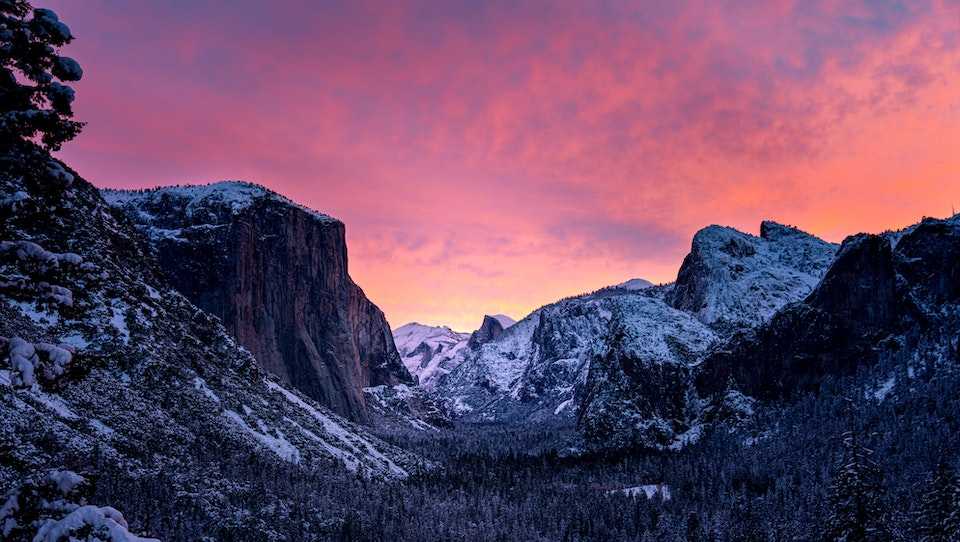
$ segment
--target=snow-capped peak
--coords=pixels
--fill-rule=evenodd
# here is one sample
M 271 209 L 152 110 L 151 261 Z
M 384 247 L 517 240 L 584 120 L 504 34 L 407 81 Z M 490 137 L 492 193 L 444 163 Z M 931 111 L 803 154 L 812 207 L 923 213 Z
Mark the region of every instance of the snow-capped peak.
M 460 359 L 459 353 L 465 348 L 471 334 L 457 332 L 446 326 L 429 326 L 414 322 L 399 327 L 393 331 L 393 337 L 399 354 L 408 371 L 419 379 L 420 386 L 431 388 L 437 379 L 451 370 Z
M 503 329 L 507 329 L 508 328 L 516 323 L 516 321 L 510 317 L 502 314 L 491 315 L 491 317 L 499 322 Z
M 801 299 L 809 293 L 832 262 L 837 246 L 795 228 L 764 220 L 760 228 L 760 237 L 741 232 L 733 228 L 713 225 L 702 229 L 694 235 L 691 251 L 684 260 L 673 290 L 667 298 L 674 307 L 693 313 L 704 323 L 725 326 L 755 326 L 766 320 L 787 303 Z
M 627 290 L 639 290 L 647 288 L 653 286 L 651 282 L 642 278 L 633 278 L 624 282 L 614 285 L 612 288 Z

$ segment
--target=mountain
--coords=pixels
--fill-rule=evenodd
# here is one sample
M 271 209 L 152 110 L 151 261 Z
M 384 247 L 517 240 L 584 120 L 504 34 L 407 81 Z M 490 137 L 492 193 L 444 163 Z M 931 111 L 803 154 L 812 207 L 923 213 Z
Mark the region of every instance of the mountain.
M 817 390 L 826 377 L 851 374 L 862 369 L 899 360 L 898 365 L 955 363 L 960 361 L 955 330 L 960 326 L 960 216 L 945 220 L 927 219 L 903 231 L 877 235 L 861 234 L 846 238 L 825 276 L 806 298 L 785 308 L 767 323 L 736 338 L 727 347 L 706 358 L 697 379 L 697 389 L 708 396 L 723 392 L 728 384 L 744 394 L 767 401 L 788 399 Z
M 149 241 L 165 279 L 199 308 L 219 318 L 230 334 L 253 354 L 264 369 L 336 412 L 359 422 L 368 420 L 363 387 L 414 382 L 401 361 L 383 313 L 348 276 L 344 223 L 303 207 L 263 187 L 247 183 L 229 181 L 200 186 L 169 187 L 137 191 L 103 190 L 104 200 L 125 213 Z
M 401 357 L 411 374 L 416 375 L 420 386 L 432 390 L 442 377 L 454 369 L 462 362 L 469 350 L 476 350 L 481 345 L 502 335 L 503 331 L 513 325 L 516 321 L 505 315 L 485 315 L 480 327 L 472 333 L 456 332 L 445 326 L 428 326 L 413 322 L 397 328 L 393 333 L 394 340 Z
M 508 328 L 517 322 L 510 317 L 506 315 L 501 314 L 497 314 L 490 317 L 494 319 L 500 324 L 500 326 L 504 329 Z
M 717 329 L 730 331 L 742 327 L 752 327 L 770 318 L 780 307 L 803 298 L 811 291 L 832 261 L 838 247 L 797 229 L 765 220 L 761 224 L 759 237 L 721 226 L 710 226 L 697 232 L 693 239 L 690 253 L 684 258 L 675 283 L 666 300 L 673 307 L 693 314 L 703 322 Z
M 715 225 L 697 232 L 674 284 L 656 287 L 638 279 L 544 306 L 482 345 L 464 353 L 464 360 L 435 386 L 437 394 L 466 421 L 516 423 L 552 423 L 576 428 L 592 445 L 677 448 L 697 439 L 701 428 L 699 415 L 689 402 L 692 380 L 702 359 L 734 332 L 758 327 L 783 306 L 807 296 L 831 263 L 836 246 L 793 228 L 764 221 L 759 237 Z
M 462 350 L 466 347 L 470 334 L 456 332 L 445 326 L 428 326 L 417 323 L 409 323 L 394 330 L 393 337 L 400 355 L 409 372 L 417 377 L 420 387 L 431 388 L 439 378 L 460 362 Z
M 653 283 L 641 278 L 634 278 L 626 281 L 622 283 L 612 286 L 614 288 L 629 290 L 639 290 L 654 286 Z
M 485 315 L 480 327 L 469 336 L 468 343 L 469 348 L 476 350 L 483 344 L 495 340 L 503 335 L 505 329 L 516 323 L 508 317 L 501 315 L 493 316 Z
M 222 538 L 244 539 L 274 532 L 277 510 L 299 506 L 297 499 L 261 477 L 264 472 L 288 481 L 348 469 L 372 478 L 403 478 L 428 466 L 421 458 L 384 442 L 270 375 L 216 318 L 167 285 L 142 234 L 128 217 L 106 203 L 99 191 L 66 166 L 38 151 L 0 164 L 0 352 L 8 367 L 0 372 L 0 487 L 14 488 L 34 473 L 68 469 L 102 482 L 96 487 L 120 509 L 149 510 L 176 506 L 180 519 L 200 532 L 219 532 Z M 308 218 L 302 210 L 276 209 L 271 202 L 260 203 L 295 220 L 302 235 L 319 235 L 324 226 L 335 239 L 343 228 L 325 219 Z M 203 236 L 203 230 L 231 230 L 231 226 L 200 221 L 182 237 Z M 251 508 L 241 495 L 255 493 L 262 507 Z M 174 497 L 143 498 L 151 493 Z

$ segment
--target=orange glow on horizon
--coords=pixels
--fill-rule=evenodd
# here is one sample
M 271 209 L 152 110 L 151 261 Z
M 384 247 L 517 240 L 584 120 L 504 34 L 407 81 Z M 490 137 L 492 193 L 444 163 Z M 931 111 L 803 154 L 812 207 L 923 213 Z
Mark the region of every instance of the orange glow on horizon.
M 85 67 L 84 80 L 77 85 L 76 115 L 90 126 L 61 156 L 98 186 L 130 187 L 239 178 L 260 183 L 346 222 L 351 274 L 395 327 L 410 321 L 474 330 L 485 313 L 503 313 L 518 319 L 544 303 L 636 277 L 671 282 L 696 230 L 715 222 L 756 234 L 763 218 L 791 224 L 836 243 L 856 232 L 902 228 L 926 216 L 947 216 L 960 202 L 960 7 L 944 0 L 897 6 L 860 2 L 836 4 L 784 0 L 743 7 L 691 2 L 650 5 L 614 2 L 590 10 L 570 2 L 545 8 L 464 3 L 369 5 L 363 2 L 320 8 L 297 1 L 277 10 L 239 1 L 228 16 L 197 5 L 189 26 L 181 24 L 184 9 L 131 2 L 99 10 L 64 1 L 50 3 L 79 37 L 68 49 Z M 266 30 L 282 18 L 286 34 L 277 37 Z

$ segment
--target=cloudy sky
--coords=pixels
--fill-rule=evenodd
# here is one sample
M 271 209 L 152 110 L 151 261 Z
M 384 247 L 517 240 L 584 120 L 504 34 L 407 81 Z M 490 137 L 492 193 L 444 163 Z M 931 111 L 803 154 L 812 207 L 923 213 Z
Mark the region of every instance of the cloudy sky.
M 520 317 L 551 300 L 635 277 L 671 282 L 696 230 L 714 222 L 756 233 L 762 218 L 776 219 L 838 242 L 848 233 L 903 227 L 925 215 L 944 216 L 960 205 L 960 1 L 849 1 L 557 2 L 441 1 L 257 2 L 38 0 L 37 5 L 54 8 L 78 38 L 66 51 L 85 67 L 74 110 L 89 126 L 60 155 L 98 186 L 135 187 L 241 179 L 259 182 L 347 223 L 351 274 L 396 326 L 414 320 L 472 330 L 486 312 Z

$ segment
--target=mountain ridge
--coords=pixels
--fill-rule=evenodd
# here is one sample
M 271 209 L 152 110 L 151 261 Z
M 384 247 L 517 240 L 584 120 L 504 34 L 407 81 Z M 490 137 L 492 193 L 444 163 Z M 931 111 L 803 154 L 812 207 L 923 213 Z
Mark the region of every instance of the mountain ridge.
M 315 399 L 355 421 L 368 421 L 364 387 L 414 382 L 398 355 L 385 317 L 349 276 L 344 223 L 298 204 L 258 184 L 230 181 L 201 185 L 161 187 L 140 191 L 103 190 L 107 202 L 127 215 L 147 237 L 168 282 L 202 309 L 220 318 L 234 337 L 252 352 L 263 367 Z

